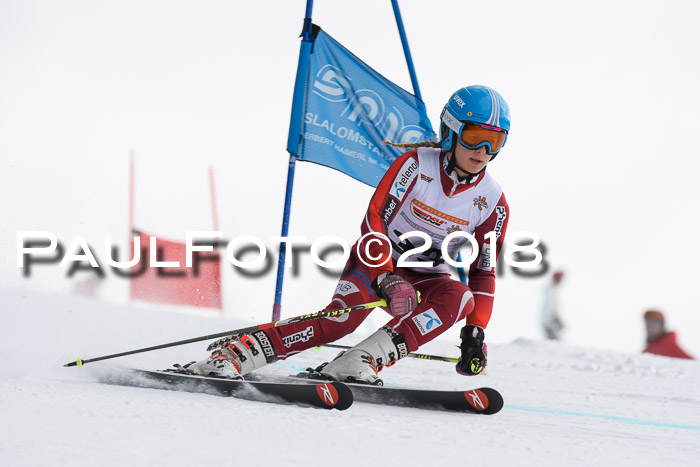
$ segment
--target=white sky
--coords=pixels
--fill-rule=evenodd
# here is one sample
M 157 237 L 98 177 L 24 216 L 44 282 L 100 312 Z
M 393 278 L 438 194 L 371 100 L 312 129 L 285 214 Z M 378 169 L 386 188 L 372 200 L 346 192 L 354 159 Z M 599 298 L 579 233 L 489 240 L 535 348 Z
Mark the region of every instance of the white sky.
M 184 231 L 212 229 L 206 168 L 215 166 L 220 224 L 226 238 L 252 234 L 266 241 L 279 234 L 288 160 L 285 148 L 305 1 L 250 2 L 120 1 L 0 1 L 0 204 L 4 221 L 0 230 L 0 286 L 60 291 L 71 290 L 58 266 L 38 267 L 31 279 L 23 279 L 16 265 L 16 230 L 51 230 L 67 245 L 78 234 L 86 237 L 100 258 L 105 235 L 126 243 L 128 152 L 134 148 L 137 162 L 137 227 L 166 237 L 184 239 Z M 700 325 L 694 293 L 700 256 L 694 245 L 700 226 L 693 204 L 700 196 L 696 175 L 700 162 L 692 139 L 699 125 L 700 82 L 700 4 L 693 1 L 592 1 L 574 4 L 550 0 L 477 2 L 437 0 L 430 3 L 404 0 L 401 7 L 424 99 L 435 129 L 443 103 L 455 89 L 472 83 L 494 86 L 509 102 L 513 118 L 509 143 L 489 169 L 504 188 L 512 210 L 509 231 L 528 230 L 538 233 L 549 248 L 548 261 L 567 272 L 562 298 L 569 342 L 636 352 L 643 344 L 641 314 L 647 306 L 661 307 L 685 347 L 700 357 Z M 300 162 L 297 169 L 290 233 L 314 238 L 333 234 L 354 241 L 372 189 L 329 169 Z M 371 66 L 407 89 L 411 87 L 389 1 L 316 1 L 313 20 Z M 544 279 L 526 280 L 509 273 L 499 280 L 495 312 L 486 336 L 496 342 L 540 335 L 538 316 Z M 251 281 L 225 268 L 225 302 L 229 315 L 268 321 L 274 290 L 274 273 Z M 335 281 L 317 274 L 307 255 L 302 257 L 302 275 L 285 282 L 284 316 L 321 309 L 331 296 Z M 101 293 L 104 299 L 125 301 L 126 283 L 110 276 Z

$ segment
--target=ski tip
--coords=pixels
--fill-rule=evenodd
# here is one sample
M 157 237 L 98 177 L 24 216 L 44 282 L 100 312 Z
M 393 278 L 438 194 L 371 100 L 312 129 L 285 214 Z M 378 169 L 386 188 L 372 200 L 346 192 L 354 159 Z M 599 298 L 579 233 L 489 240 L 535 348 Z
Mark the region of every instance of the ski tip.
M 354 403 L 354 397 L 352 391 L 347 385 L 337 382 L 326 382 L 328 383 L 316 384 L 316 388 L 319 398 L 329 409 L 346 410 Z
M 504 401 L 500 393 L 494 389 L 490 388 L 479 388 L 463 392 L 468 403 L 476 412 L 487 415 L 495 414 L 503 408 Z

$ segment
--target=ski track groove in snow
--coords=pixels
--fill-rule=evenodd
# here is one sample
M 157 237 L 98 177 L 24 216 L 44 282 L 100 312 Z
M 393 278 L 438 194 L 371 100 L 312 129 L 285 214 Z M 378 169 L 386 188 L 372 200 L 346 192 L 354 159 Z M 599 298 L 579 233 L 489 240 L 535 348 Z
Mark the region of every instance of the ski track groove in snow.
M 560 343 L 523 340 L 489 346 L 489 375 L 472 378 L 461 377 L 448 363 L 407 359 L 381 373 L 388 386 L 457 390 L 490 385 L 502 393 L 507 404 L 498 415 L 485 416 L 380 406 L 356 402 L 348 411 L 340 412 L 198 394 L 97 384 L 99 375 L 129 367 L 159 369 L 205 356 L 206 342 L 86 365 L 83 369 L 61 367 L 67 361 L 152 345 L 250 324 L 151 309 L 103 303 L 83 298 L 44 295 L 0 289 L 4 310 L 0 319 L 0 350 L 6 370 L 0 378 L 0 448 L 3 466 L 61 465 L 210 465 L 215 462 L 285 465 L 352 465 L 364 463 L 405 466 L 602 465 L 700 465 L 700 364 L 693 362 L 575 347 Z M 270 375 L 289 375 L 334 358 L 335 349 L 311 350 L 261 370 Z M 447 337 L 420 349 L 427 353 L 456 355 L 455 342 Z M 365 336 L 342 339 L 342 343 L 353 343 Z

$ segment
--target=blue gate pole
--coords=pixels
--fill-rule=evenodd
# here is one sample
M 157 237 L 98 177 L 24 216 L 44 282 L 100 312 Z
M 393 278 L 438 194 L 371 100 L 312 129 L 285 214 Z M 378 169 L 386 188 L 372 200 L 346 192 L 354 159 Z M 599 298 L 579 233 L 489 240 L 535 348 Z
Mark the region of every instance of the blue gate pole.
M 392 5 L 404 52 L 406 61 L 415 95 L 419 100 L 423 101 L 416 74 L 404 26 L 398 3 L 398 0 L 392 0 Z
M 295 82 L 287 146 L 287 150 L 290 154 L 281 235 L 285 239 L 288 234 L 288 230 L 296 161 L 299 157 L 300 135 L 305 101 L 306 85 L 309 61 L 313 42 L 311 17 L 313 6 L 313 0 L 307 0 L 298 65 Z M 280 244 L 275 295 L 272 314 L 272 321 L 279 321 L 281 314 L 281 304 L 286 255 L 286 242 L 282 241 Z
M 423 101 L 418 82 L 405 30 L 398 3 L 398 0 L 392 0 L 392 5 L 403 48 L 415 96 L 420 100 Z M 466 275 L 463 267 L 457 268 L 459 276 L 461 282 L 465 284 L 467 283 Z M 461 256 L 458 251 L 457 262 L 461 262 Z

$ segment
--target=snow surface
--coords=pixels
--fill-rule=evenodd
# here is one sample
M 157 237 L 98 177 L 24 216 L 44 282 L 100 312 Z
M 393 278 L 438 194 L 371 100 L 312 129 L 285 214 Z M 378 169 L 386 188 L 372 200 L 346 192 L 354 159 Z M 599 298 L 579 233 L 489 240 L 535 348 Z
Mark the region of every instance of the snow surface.
M 438 412 L 355 403 L 349 410 L 342 412 L 256 402 L 207 395 L 105 385 L 97 382 L 98 375 L 130 366 L 155 370 L 204 356 L 206 342 L 90 364 L 81 369 L 61 367 L 66 362 L 212 333 L 251 323 L 143 307 L 107 304 L 91 299 L 0 289 L 0 355 L 5 368 L 0 379 L 0 464 L 10 466 L 61 465 L 238 465 L 249 462 L 255 465 L 475 465 L 484 466 L 523 465 L 700 465 L 700 364 L 696 362 L 584 348 L 559 343 L 520 339 L 507 344 L 489 346 L 489 375 L 469 378 L 457 375 L 450 364 L 408 358 L 381 373 L 388 385 L 452 389 L 491 386 L 501 391 L 507 404 L 499 414 L 488 416 Z M 288 374 L 333 358 L 333 349 L 311 350 L 262 370 L 273 374 Z M 430 343 L 421 351 L 452 355 L 457 351 L 447 340 Z M 360 340 L 370 327 L 364 327 L 344 344 Z M 371 318 L 382 320 L 380 309 Z
M 57 265 L 38 265 L 27 278 L 16 265 L 17 230 L 49 230 L 66 246 L 76 235 L 85 237 L 102 263 L 104 237 L 111 236 L 122 248 L 128 244 L 128 153 L 136 151 L 136 226 L 165 238 L 184 240 L 184 231 L 212 229 L 207 168 L 215 166 L 220 228 L 227 239 L 253 234 L 272 248 L 279 233 L 288 163 L 285 148 L 304 1 L 254 2 L 164 0 L 111 2 L 6 0 L 0 3 L 0 288 L 0 354 L 5 370 L 0 378 L 0 465 L 189 465 L 254 461 L 278 464 L 501 465 L 700 465 L 698 363 L 637 354 L 645 339 L 641 316 L 646 307 L 661 307 L 685 350 L 700 357 L 700 321 L 695 294 L 700 251 L 686 240 L 700 236 L 700 217 L 687 214 L 699 195 L 697 147 L 690 142 L 669 150 L 669 135 L 693 135 L 700 124 L 699 2 L 690 0 L 561 2 L 554 0 L 475 2 L 400 2 L 425 103 L 434 127 L 449 93 L 466 84 L 489 84 L 506 96 L 513 111 L 513 130 L 506 149 L 488 168 L 506 191 L 511 208 L 509 231 L 530 230 L 548 245 L 547 263 L 567 271 L 561 297 L 568 344 L 538 342 L 541 292 L 548 278 L 526 279 L 509 270 L 499 279 L 493 317 L 487 331 L 490 353 L 489 375 L 466 380 L 443 363 L 406 360 L 382 374 L 389 384 L 455 388 L 489 385 L 503 391 L 507 406 L 498 416 L 486 417 L 428 412 L 359 404 L 342 413 L 186 394 L 96 384 L 98 373 L 124 367 L 159 368 L 204 356 L 204 343 L 70 369 L 60 366 L 69 361 L 211 333 L 269 319 L 276 275 L 246 278 L 228 265 L 223 268 L 225 319 L 127 305 L 128 282 L 108 272 L 95 291 L 102 302 L 66 296 L 95 275 L 81 270 L 73 280 Z M 289 234 L 313 240 L 327 234 L 356 239 L 372 189 L 335 171 L 311 164 L 298 164 Z M 313 20 L 374 68 L 406 89 L 411 88 L 389 1 L 315 2 Z M 285 278 L 284 318 L 323 308 L 336 284 L 302 255 L 299 275 Z M 313 350 L 265 370 L 283 375 L 332 358 L 334 350 Z M 454 356 L 455 329 L 421 350 Z M 377 311 L 346 344 L 355 342 L 387 320 Z M 467 43 L 468 55 L 454 57 Z

